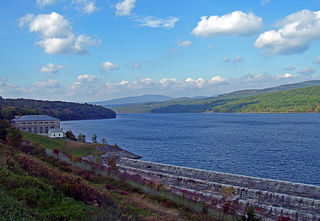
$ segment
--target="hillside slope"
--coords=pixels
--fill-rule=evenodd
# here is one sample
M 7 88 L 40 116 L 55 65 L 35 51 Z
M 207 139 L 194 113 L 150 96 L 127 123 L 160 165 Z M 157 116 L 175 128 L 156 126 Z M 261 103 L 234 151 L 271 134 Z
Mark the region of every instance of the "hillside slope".
M 4 99 L 0 97 L 0 108 L 2 117 L 8 119 L 12 119 L 16 115 L 39 114 L 47 115 L 58 118 L 61 120 L 75 120 L 94 119 L 98 119 L 115 118 L 116 116 L 115 112 L 109 109 L 105 108 L 101 106 L 89 104 L 82 104 L 69 102 L 55 101 L 48 101 L 25 99 Z
M 312 87 L 302 88 L 292 90 L 279 92 L 275 92 L 254 96 L 243 98 L 239 98 L 219 100 L 205 104 L 201 105 L 174 105 L 150 110 L 153 113 L 166 113 L 189 112 L 232 112 L 255 113 L 272 112 L 277 113 L 281 112 L 296 113 L 305 113 L 320 112 L 320 86 L 316 86 Z
M 223 105 L 235 100 L 235 99 L 239 99 L 249 97 L 265 94 L 276 92 L 287 91 L 289 90 L 303 88 L 320 85 L 320 80 L 315 80 L 313 81 L 308 81 L 292 84 L 281 85 L 281 86 L 263 89 L 246 90 L 242 90 L 224 94 L 214 97 L 203 99 L 183 99 L 181 100 L 177 99 L 164 102 L 155 102 L 140 104 L 124 106 L 121 107 L 119 106 L 111 108 L 116 112 L 119 113 L 184 113 L 210 112 L 213 111 L 213 107 Z
M 116 99 L 109 100 L 105 101 L 96 102 L 92 102 L 90 103 L 100 105 L 105 107 L 120 106 L 133 104 L 137 104 L 149 102 L 161 102 L 171 100 L 172 98 L 167 96 L 161 95 L 141 95 L 143 96 L 128 97 Z

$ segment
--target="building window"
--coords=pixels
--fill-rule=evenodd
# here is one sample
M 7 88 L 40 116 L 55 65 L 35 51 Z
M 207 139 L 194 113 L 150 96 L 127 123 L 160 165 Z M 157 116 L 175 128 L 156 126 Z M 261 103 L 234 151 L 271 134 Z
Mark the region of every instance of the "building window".
M 45 127 L 45 133 L 48 133 L 48 127 Z
M 32 132 L 32 128 L 30 127 L 28 127 L 28 132 L 32 133 L 30 132 Z
M 22 127 L 22 130 L 25 131 L 26 131 L 26 127 Z
M 36 122 L 34 122 L 34 124 L 39 124 Z
M 54 127 L 49 128 L 52 129 L 54 129 Z
M 34 127 L 34 133 L 38 134 L 36 133 L 38 133 L 38 128 L 36 127 Z
M 40 127 L 39 131 L 41 135 L 43 132 L 43 127 Z

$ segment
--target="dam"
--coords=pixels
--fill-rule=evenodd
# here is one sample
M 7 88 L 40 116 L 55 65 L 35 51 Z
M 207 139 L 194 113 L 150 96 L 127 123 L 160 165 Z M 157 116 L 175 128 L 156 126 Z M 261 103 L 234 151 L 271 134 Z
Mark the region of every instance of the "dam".
M 264 220 L 276 220 L 280 217 L 290 218 L 290 220 L 311 220 L 320 221 L 320 186 L 297 183 L 269 179 L 246 176 L 197 169 L 145 161 L 125 158 L 117 159 L 117 165 L 119 169 L 128 173 L 134 174 L 151 179 L 157 180 L 169 186 L 177 188 L 177 194 L 184 194 L 178 190 L 184 190 L 190 192 L 194 192 L 213 200 L 217 200 L 223 198 L 223 189 L 228 188 L 232 190 L 232 199 L 236 199 L 244 205 L 249 205 L 261 209 Z

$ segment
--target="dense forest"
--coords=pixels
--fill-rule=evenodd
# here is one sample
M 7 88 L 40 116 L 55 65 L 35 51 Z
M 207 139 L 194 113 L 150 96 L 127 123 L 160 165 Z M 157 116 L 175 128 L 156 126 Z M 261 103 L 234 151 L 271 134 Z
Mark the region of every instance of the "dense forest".
M 313 80 L 311 81 L 306 81 L 298 83 L 282 85 L 280 86 L 262 89 L 255 89 L 234 91 L 234 92 L 222 94 L 218 96 L 202 99 L 180 98 L 167 101 L 163 102 L 151 102 L 142 104 L 138 104 L 122 106 L 112 107 L 112 109 L 118 113 L 155 113 L 159 112 L 166 113 L 194 113 L 199 112 L 214 111 L 211 107 L 220 106 L 236 99 L 244 98 L 249 97 L 276 92 L 286 91 L 296 89 L 309 87 L 316 86 L 320 85 L 320 80 Z M 218 112 L 224 111 L 220 110 L 214 110 Z M 228 112 L 234 112 L 233 110 Z
M 310 87 L 291 90 L 279 92 L 268 93 L 249 97 L 239 98 L 224 99 L 220 99 L 200 105 L 173 105 L 155 109 L 151 109 L 151 113 L 170 113 L 203 112 L 232 112 L 255 113 L 271 112 L 276 113 L 282 112 L 295 113 L 316 113 L 320 112 L 320 86 L 313 86 L 315 87 Z
M 115 112 L 111 110 L 98 105 L 86 104 L 82 104 L 69 102 L 53 101 L 48 101 L 25 99 L 4 99 L 0 96 L 0 110 L 1 118 L 6 119 L 11 119 L 18 115 L 48 115 L 57 118 L 61 120 L 73 120 L 96 119 L 115 118 L 116 116 Z
M 285 88 L 275 88 L 271 89 L 238 91 L 236 92 L 221 95 L 217 97 L 194 100 L 191 99 L 187 100 L 173 100 L 165 102 L 148 103 L 112 108 L 114 110 L 119 113 L 191 113 L 214 112 L 295 112 L 303 113 L 306 112 L 319 112 L 320 110 L 319 103 L 320 105 L 320 86 L 314 86 L 312 87 L 306 87 L 290 90 L 291 87 L 287 87 L 288 90 L 282 90 Z M 300 86 L 307 85 L 311 85 L 309 84 L 303 84 Z

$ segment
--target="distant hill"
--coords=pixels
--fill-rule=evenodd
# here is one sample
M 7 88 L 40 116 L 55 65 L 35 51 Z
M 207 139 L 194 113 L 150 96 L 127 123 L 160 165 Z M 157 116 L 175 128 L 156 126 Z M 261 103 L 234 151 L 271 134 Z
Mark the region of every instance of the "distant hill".
M 239 98 L 217 100 L 206 104 L 198 105 L 174 105 L 157 108 L 151 110 L 151 113 L 184 113 L 207 112 L 240 113 L 283 113 L 281 112 L 290 113 L 320 113 L 320 86 L 315 86 L 313 87 L 302 88 L 285 91 L 268 93 L 254 96 Z
M 95 102 L 90 102 L 91 104 L 95 104 L 100 105 L 105 107 L 122 106 L 127 105 L 144 103 L 151 102 L 161 102 L 170 100 L 174 98 L 172 98 L 168 96 L 160 95 L 141 95 L 143 96 L 128 97 L 116 99 L 109 100 L 105 101 Z
M 189 113 L 206 112 L 210 112 L 214 111 L 223 112 L 223 110 L 219 110 L 212 108 L 218 106 L 225 105 L 230 102 L 238 99 L 250 97 L 277 92 L 286 91 L 294 89 L 304 88 L 314 86 L 320 85 L 320 80 L 315 80 L 313 81 L 307 81 L 298 83 L 282 85 L 280 86 L 263 89 L 242 90 L 224 94 L 214 97 L 202 99 L 176 99 L 163 102 L 153 102 L 142 104 L 131 105 L 120 107 L 113 107 L 112 109 L 119 113 Z M 229 109 L 224 111 L 228 111 L 233 112 Z
M 75 120 L 96 119 L 100 119 L 115 118 L 117 113 L 109 109 L 105 108 L 101 106 L 89 104 L 82 104 L 69 102 L 53 101 L 48 101 L 25 99 L 4 99 L 0 97 L 0 117 L 6 119 L 11 119 L 18 115 L 39 115 L 37 114 L 47 115 L 58 118 L 61 120 Z

